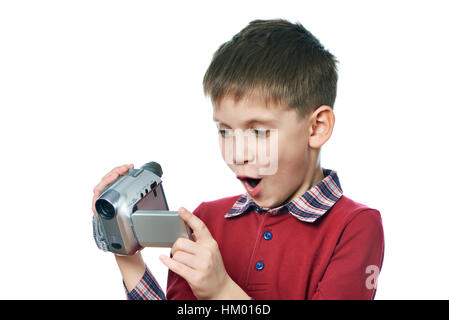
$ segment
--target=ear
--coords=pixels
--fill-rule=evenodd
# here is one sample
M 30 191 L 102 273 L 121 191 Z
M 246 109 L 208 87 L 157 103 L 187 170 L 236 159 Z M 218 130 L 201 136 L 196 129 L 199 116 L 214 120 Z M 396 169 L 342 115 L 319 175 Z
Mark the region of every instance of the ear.
M 329 106 L 323 105 L 314 111 L 310 117 L 309 138 L 309 146 L 312 148 L 317 149 L 324 145 L 331 136 L 333 131 L 335 120 L 335 116 L 333 110 Z

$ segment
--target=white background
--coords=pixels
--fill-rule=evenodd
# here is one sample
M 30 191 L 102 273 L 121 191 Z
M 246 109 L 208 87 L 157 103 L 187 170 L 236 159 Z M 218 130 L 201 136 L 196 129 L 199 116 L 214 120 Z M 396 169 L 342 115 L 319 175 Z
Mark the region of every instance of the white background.
M 448 56 L 447 33 L 449 26 L 445 1 L 234 1 L 0 1 L 0 134 L 1 144 L 0 299 L 125 299 L 121 276 L 112 255 L 98 251 L 92 239 L 91 218 L 92 189 L 106 172 L 119 164 L 134 163 L 137 167 L 150 160 L 162 163 L 164 186 L 170 207 L 176 210 L 180 205 L 192 210 L 201 202 L 245 192 L 220 157 L 210 102 L 202 94 L 202 78 L 215 50 L 254 19 L 283 18 L 304 24 L 339 60 L 339 80 L 334 135 L 322 151 L 322 166 L 337 170 L 346 196 L 382 211 L 386 248 L 383 269 L 379 278 L 377 299 L 448 299 L 449 241 L 448 176 Z M 146 261 L 164 289 L 167 270 L 157 258 L 161 252 L 168 253 L 170 249 L 144 249 Z

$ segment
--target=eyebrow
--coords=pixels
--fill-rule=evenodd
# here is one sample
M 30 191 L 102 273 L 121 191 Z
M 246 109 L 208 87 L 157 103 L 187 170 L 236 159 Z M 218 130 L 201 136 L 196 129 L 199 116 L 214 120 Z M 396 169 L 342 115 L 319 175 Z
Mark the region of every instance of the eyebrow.
M 245 127 L 255 124 L 259 124 L 272 125 L 278 124 L 278 121 L 273 119 L 274 120 L 269 120 L 253 118 L 246 121 L 244 124 Z M 217 119 L 213 118 L 213 121 L 218 124 L 222 124 L 230 127 L 229 125 L 223 122 L 218 121 Z

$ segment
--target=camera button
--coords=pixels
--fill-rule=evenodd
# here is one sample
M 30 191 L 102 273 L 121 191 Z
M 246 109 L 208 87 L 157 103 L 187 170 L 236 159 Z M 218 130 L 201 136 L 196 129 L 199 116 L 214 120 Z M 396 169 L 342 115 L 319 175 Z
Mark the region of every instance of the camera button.
M 140 175 L 143 171 L 143 169 L 138 169 L 140 170 L 135 169 L 131 169 L 133 170 L 129 172 L 129 175 L 133 177 L 136 177 Z

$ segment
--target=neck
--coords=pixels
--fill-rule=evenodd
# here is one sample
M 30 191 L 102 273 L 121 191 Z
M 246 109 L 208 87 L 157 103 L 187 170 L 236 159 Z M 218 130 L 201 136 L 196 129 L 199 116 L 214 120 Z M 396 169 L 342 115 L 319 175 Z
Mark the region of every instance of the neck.
M 300 186 L 285 202 L 286 203 L 290 202 L 292 200 L 301 196 L 314 186 L 320 182 L 324 177 L 323 171 L 321 167 L 319 158 L 317 162 L 312 162 L 313 165 L 309 166 L 306 171 L 304 177 L 303 182 Z

